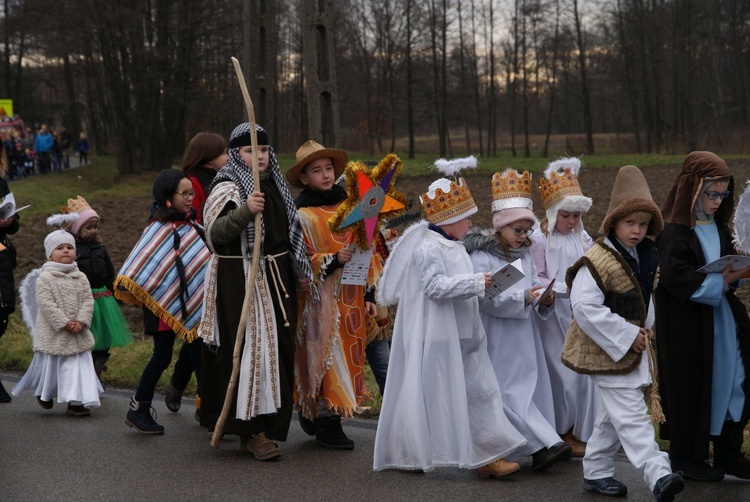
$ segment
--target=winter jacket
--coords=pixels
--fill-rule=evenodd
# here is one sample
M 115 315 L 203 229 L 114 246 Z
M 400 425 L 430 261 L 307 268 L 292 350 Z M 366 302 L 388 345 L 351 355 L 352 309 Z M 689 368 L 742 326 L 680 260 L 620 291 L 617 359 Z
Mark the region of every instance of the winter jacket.
M 19 228 L 19 216 L 17 213 L 13 218 L 13 222 L 7 227 L 0 227 L 0 254 L 0 309 L 4 310 L 9 313 L 15 311 L 15 300 L 16 296 L 13 270 L 16 264 L 16 251 L 9 239 L 8 236 L 16 233 Z M 0 177 L 0 198 L 4 197 L 10 193 L 7 182 L 4 178 Z
M 38 153 L 49 153 L 52 149 L 55 142 L 53 136 L 49 133 L 43 134 L 41 133 L 37 135 L 34 146 L 34 150 Z
M 86 275 L 92 289 L 104 287 L 112 291 L 115 278 L 115 271 L 113 265 L 106 249 L 102 243 L 87 241 L 76 237 L 76 261 L 80 271 Z
M 35 327 L 34 342 L 34 351 L 61 356 L 74 355 L 91 349 L 94 345 L 94 339 L 90 329 L 93 314 L 94 302 L 89 283 L 84 273 L 76 270 L 68 273 L 50 269 L 41 271 L 36 283 L 36 297 L 39 309 Z M 72 320 L 82 322 L 85 328 L 79 333 L 75 335 L 64 330 L 67 323 Z

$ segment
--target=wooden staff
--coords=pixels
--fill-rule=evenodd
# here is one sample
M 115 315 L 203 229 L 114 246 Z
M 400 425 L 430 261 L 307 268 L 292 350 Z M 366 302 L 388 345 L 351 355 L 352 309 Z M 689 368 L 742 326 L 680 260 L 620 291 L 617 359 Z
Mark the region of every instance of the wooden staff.
M 211 446 L 217 449 L 221 439 L 225 423 L 231 406 L 234 400 L 234 395 L 240 367 L 240 358 L 245 335 L 249 306 L 249 299 L 254 293 L 254 287 L 259 261 L 261 238 L 261 212 L 257 212 L 254 217 L 255 237 L 253 245 L 251 268 L 246 286 L 244 300 L 235 341 L 233 353 L 233 367 L 221 413 L 215 425 L 211 440 Z M 239 61 L 232 56 L 232 61 L 246 106 L 250 130 L 252 153 L 252 173 L 255 192 L 260 190 L 260 180 L 258 166 L 258 153 L 257 136 L 254 107 L 250 97 Z

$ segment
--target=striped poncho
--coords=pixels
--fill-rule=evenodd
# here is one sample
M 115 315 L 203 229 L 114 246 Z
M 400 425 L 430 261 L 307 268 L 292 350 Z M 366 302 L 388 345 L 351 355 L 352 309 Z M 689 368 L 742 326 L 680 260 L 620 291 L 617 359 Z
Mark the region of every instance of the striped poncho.
M 202 315 L 203 285 L 206 266 L 210 253 L 196 229 L 191 224 L 181 224 L 153 222 L 146 228 L 117 275 L 114 286 L 115 297 L 127 303 L 143 305 L 173 330 L 177 336 L 190 342 L 196 337 L 197 327 Z M 182 290 L 177 261 L 177 252 L 184 266 L 186 286 L 183 297 L 186 315 L 183 316 L 180 294 Z M 180 242 L 178 252 L 174 248 L 174 231 L 179 235 Z

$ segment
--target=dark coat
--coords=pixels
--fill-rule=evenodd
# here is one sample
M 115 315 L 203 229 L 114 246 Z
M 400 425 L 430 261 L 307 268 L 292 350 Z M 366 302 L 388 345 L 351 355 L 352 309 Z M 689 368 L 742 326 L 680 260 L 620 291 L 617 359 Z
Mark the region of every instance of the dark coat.
M 706 261 L 698 237 L 688 226 L 669 222 L 657 240 L 660 271 L 659 283 L 654 293 L 656 312 L 656 332 L 660 393 L 667 422 L 660 427 L 660 438 L 670 440 L 670 453 L 697 459 L 706 459 L 708 455 L 712 383 L 714 334 L 713 329 L 713 307 L 690 300 L 691 295 L 700 287 L 706 275 L 696 272 Z M 738 334 L 743 361 L 746 369 L 750 368 L 750 324 L 745 307 L 730 288 L 726 296 L 739 328 Z M 729 229 L 716 215 L 721 244 L 721 255 L 734 254 Z M 742 423 L 747 423 L 750 399 L 746 399 Z M 750 379 L 745 380 L 745 395 L 750 396 Z
M 16 264 L 16 250 L 12 245 L 8 236 L 16 233 L 19 228 L 19 214 L 13 215 L 13 222 L 7 227 L 0 227 L 0 243 L 6 249 L 0 250 L 0 311 L 0 315 L 7 315 L 15 310 L 15 299 L 16 297 L 13 270 Z M 11 193 L 7 182 L 4 178 L 0 177 L 0 199 Z
M 90 242 L 76 237 L 76 261 L 80 270 L 86 275 L 91 285 L 92 289 L 104 287 L 112 291 L 115 278 L 115 271 L 113 265 L 106 249 L 100 242 Z

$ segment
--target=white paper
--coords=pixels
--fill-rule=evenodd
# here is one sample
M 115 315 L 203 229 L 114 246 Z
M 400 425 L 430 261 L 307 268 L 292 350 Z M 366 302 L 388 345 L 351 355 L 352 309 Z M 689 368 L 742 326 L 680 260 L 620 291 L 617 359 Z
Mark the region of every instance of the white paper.
M 734 271 L 750 266 L 750 256 L 738 255 L 726 255 L 701 267 L 696 271 L 703 273 L 721 273 L 728 266 L 732 266 L 731 270 Z
M 521 259 L 518 260 L 506 265 L 497 271 L 493 272 L 491 284 L 485 289 L 485 297 L 491 299 L 503 292 L 522 279 L 524 276 L 522 269 Z
M 354 245 L 351 260 L 344 265 L 341 277 L 341 284 L 358 285 L 365 286 L 372 257 L 373 248 L 363 250 Z
M 13 193 L 9 193 L 0 202 L 0 219 L 8 219 L 18 212 L 31 206 L 28 205 L 24 206 L 20 208 L 16 209 L 16 205 L 15 200 Z

